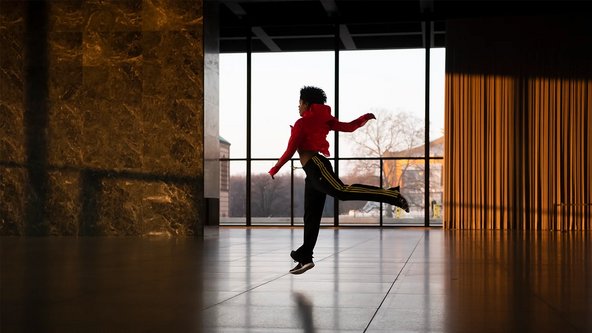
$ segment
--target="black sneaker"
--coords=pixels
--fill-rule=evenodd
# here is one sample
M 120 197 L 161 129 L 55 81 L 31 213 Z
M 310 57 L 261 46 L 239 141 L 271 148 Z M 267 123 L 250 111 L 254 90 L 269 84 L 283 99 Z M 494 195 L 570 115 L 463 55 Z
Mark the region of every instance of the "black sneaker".
M 293 268 L 289 271 L 292 274 L 301 274 L 314 267 L 315 265 L 312 261 L 311 262 L 305 263 L 299 263 Z
M 396 199 L 396 206 L 397 206 L 404 210 L 408 213 L 410 212 L 409 205 L 406 199 L 399 193 L 399 198 Z
M 300 257 L 299 253 L 296 251 L 292 250 L 290 254 L 290 257 L 296 262 L 300 262 L 304 261 L 302 257 Z
M 294 261 L 295 262 L 307 262 L 312 261 L 312 256 L 309 258 L 308 259 L 302 256 L 299 252 L 292 250 L 290 254 L 290 256 Z
M 409 205 L 407 201 L 402 195 L 399 190 L 401 188 L 398 186 L 394 187 L 392 187 L 388 189 L 388 190 L 397 192 L 398 196 L 395 200 L 395 206 L 399 207 L 404 210 L 408 213 L 410 212 Z

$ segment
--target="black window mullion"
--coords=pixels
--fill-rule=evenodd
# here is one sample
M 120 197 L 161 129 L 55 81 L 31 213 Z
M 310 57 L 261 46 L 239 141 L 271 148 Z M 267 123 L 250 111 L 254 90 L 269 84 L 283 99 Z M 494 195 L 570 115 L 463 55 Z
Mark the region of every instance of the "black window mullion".
M 251 78 L 252 68 L 251 64 L 252 48 L 252 37 L 251 28 L 249 25 L 246 32 L 247 38 L 246 37 L 247 45 L 246 47 L 247 51 L 247 89 L 246 96 L 247 100 L 246 131 L 246 170 L 246 203 L 245 201 L 246 209 L 246 225 L 251 227 L 251 165 L 252 161 L 251 146 L 251 110 L 252 112 L 251 103 L 252 100 L 251 95 Z
M 430 227 L 429 214 L 430 205 L 429 207 L 430 189 L 429 177 L 430 171 L 430 136 L 429 132 L 430 100 L 430 57 L 431 35 L 431 29 L 432 21 L 426 21 L 424 30 L 425 38 L 425 93 L 425 112 L 424 133 L 425 137 L 424 176 L 424 227 Z

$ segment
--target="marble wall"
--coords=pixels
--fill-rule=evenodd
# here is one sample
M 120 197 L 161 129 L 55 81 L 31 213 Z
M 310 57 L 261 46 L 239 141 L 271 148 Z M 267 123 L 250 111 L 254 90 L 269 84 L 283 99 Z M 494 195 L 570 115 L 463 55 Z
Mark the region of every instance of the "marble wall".
M 204 122 L 204 93 L 203 10 L 202 1 L 156 0 L 124 0 L 112 1 L 52 0 L 39 7 L 38 2 L 0 1 L 1 57 L 0 156 L 0 234 L 5 235 L 45 234 L 52 235 L 200 235 L 203 226 Z M 31 43 L 35 29 L 42 29 L 47 55 L 35 64 Z M 36 86 L 47 87 L 38 108 L 32 107 L 30 102 Z M 46 18 L 46 27 L 37 27 L 29 21 L 38 14 Z M 30 75 L 31 67 L 42 67 L 43 75 Z M 41 214 L 30 214 L 37 208 Z

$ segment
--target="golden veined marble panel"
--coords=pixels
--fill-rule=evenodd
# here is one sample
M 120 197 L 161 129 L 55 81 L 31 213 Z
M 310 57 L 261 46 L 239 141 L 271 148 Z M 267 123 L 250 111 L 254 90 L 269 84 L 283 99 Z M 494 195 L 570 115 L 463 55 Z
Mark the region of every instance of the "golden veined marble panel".
M 84 140 L 84 118 L 77 105 L 69 103 L 51 103 L 49 109 L 48 132 L 47 130 L 48 144 L 48 164 L 54 167 L 63 167 L 80 168 L 84 166 Z
M 203 174 L 203 150 L 201 149 L 203 133 L 203 129 L 200 123 L 203 116 L 202 101 L 190 99 L 169 100 L 161 97 L 145 97 L 143 105 L 143 125 L 145 130 L 144 145 L 142 155 L 144 159 L 144 170 L 151 173 L 184 176 L 199 175 Z
M 25 8 L 23 2 L 3 1 L 0 4 L 0 47 L 0 92 L 0 162 L 12 162 L 22 164 L 26 161 L 24 114 L 25 109 L 24 100 L 25 93 L 24 89 L 25 75 L 24 67 L 25 45 L 24 35 L 25 29 L 24 12 Z
M 27 170 L 23 168 L 12 168 L 0 167 L 0 235 L 7 236 L 5 235 L 20 236 L 25 234 L 25 210 L 27 185 L 28 183 Z
M 149 182 L 141 180 L 104 179 L 101 184 L 102 189 L 98 201 L 99 218 L 96 227 L 97 234 L 107 236 L 138 236 L 165 235 L 169 236 L 192 235 L 194 226 L 197 222 L 199 210 L 193 188 L 188 185 L 169 184 L 162 182 Z
M 85 4 L 89 1 L 73 0 L 52 0 L 50 3 L 48 17 L 48 31 L 53 32 L 75 32 L 79 33 L 83 31 L 85 24 L 86 11 L 84 9 Z
M 83 129 L 82 146 L 83 166 L 87 168 L 106 170 L 125 170 L 142 171 L 142 151 L 144 136 L 141 119 L 142 110 L 139 105 L 127 104 L 115 101 L 88 99 L 82 102 L 80 107 L 84 124 Z
M 48 192 L 46 206 L 46 222 L 48 225 L 48 231 L 49 235 L 77 236 L 80 230 L 79 219 L 81 211 L 80 190 L 80 177 L 78 172 L 74 171 L 51 171 L 48 175 Z
M 203 164 L 203 90 L 202 1 L 142 0 L 105 1 L 56 0 L 48 2 L 47 53 L 47 84 L 48 88 L 46 129 L 47 171 L 46 186 L 45 215 L 38 227 L 53 235 L 99 234 L 104 235 L 189 235 L 196 231 L 202 202 Z M 0 227 L 2 234 L 25 234 L 26 205 L 29 192 L 27 174 L 25 107 L 25 3 L 20 1 L 1 1 L 0 5 L 1 51 L 0 92 L 0 162 L 15 162 L 23 165 L 23 169 L 3 167 L 0 171 L 1 222 Z
M 83 9 L 84 11 L 84 24 L 83 28 L 85 32 L 98 31 L 104 32 L 113 31 L 142 31 L 143 11 L 144 1 L 140 0 L 123 0 L 111 1 L 89 0 L 84 3 Z
M 169 31 L 192 30 L 202 30 L 203 14 L 203 8 L 202 1 L 178 0 L 144 0 L 142 4 L 142 31 Z

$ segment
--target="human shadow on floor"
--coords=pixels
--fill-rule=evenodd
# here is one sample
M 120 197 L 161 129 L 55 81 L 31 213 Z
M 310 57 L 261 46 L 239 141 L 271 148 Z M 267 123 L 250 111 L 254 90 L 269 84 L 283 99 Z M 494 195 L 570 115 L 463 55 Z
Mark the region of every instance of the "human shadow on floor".
M 303 324 L 304 332 L 307 333 L 312 333 L 316 332 L 313 321 L 312 304 L 308 298 L 303 294 L 298 292 L 294 292 L 293 296 L 297 305 L 299 315 Z

